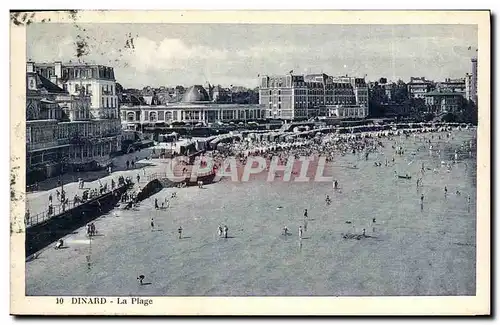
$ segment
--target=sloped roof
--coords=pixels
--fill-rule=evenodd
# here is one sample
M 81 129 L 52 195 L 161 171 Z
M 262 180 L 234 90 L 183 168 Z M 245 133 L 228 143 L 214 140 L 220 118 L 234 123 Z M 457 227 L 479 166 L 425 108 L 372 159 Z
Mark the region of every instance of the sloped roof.
M 38 74 L 37 75 L 37 83 L 39 82 L 40 84 L 40 86 L 36 85 L 39 87 L 37 88 L 42 88 L 46 90 L 50 93 L 66 93 L 66 91 L 50 81 L 50 80 Z
M 208 94 L 204 88 L 200 85 L 195 85 L 188 88 L 188 89 L 183 96 L 181 102 L 185 103 L 198 102 L 203 102 L 210 101 L 210 98 Z
M 68 93 L 66 91 L 50 81 L 50 80 L 38 74 L 33 73 L 34 76 L 35 74 L 36 82 L 36 86 L 37 90 L 45 90 L 49 93 L 62 94 Z M 28 88 L 28 79 L 26 83 L 26 84 Z M 28 75 L 27 73 L 26 78 L 28 78 L 29 74 Z

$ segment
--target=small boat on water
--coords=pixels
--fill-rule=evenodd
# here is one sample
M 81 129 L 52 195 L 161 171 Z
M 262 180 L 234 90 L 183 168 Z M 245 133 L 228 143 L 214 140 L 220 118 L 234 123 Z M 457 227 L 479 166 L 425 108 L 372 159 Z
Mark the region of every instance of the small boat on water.
M 411 179 L 411 176 L 409 175 L 398 175 L 398 178 L 403 179 Z

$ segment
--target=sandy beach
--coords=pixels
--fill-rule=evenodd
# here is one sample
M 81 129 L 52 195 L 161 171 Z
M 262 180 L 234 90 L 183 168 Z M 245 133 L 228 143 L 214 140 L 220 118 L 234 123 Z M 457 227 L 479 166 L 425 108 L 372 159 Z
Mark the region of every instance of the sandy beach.
M 26 295 L 84 295 L 191 296 L 305 295 L 350 296 L 381 295 L 474 295 L 476 279 L 476 156 L 461 153 L 449 172 L 441 161 L 451 162 L 455 148 L 476 137 L 474 130 L 452 131 L 452 138 L 435 141 L 432 156 L 427 144 L 411 136 L 403 141 L 406 152 L 388 166 L 375 167 L 374 162 L 392 158 L 394 152 L 389 141 L 383 138 L 385 149 L 366 160 L 359 155 L 336 156 L 325 171 L 326 176 L 331 175 L 338 180 L 340 189 L 333 191 L 331 182 L 267 182 L 257 177 L 250 182 L 233 182 L 228 178 L 201 188 L 165 189 L 143 202 L 137 210 L 128 211 L 116 210 L 94 221 L 99 234 L 89 242 L 83 227 L 64 238 L 67 248 L 59 251 L 49 247 L 42 251 L 38 259 L 26 263 Z M 417 190 L 415 176 L 410 180 L 398 179 L 394 173 L 417 175 L 423 162 L 427 168 L 422 178 L 423 186 Z M 170 208 L 163 210 L 154 210 L 154 198 L 161 202 L 173 192 L 177 192 L 177 197 L 170 200 Z M 298 239 L 298 226 L 304 227 L 303 209 L 308 209 L 307 229 L 302 240 Z M 229 238 L 218 238 L 217 225 L 229 226 Z M 367 236 L 359 240 L 342 238 L 345 233 L 361 234 L 364 228 Z M 284 225 L 290 229 L 291 236 L 281 235 Z M 144 285 L 140 285 L 136 279 L 141 274 L 145 276 Z M 183 239 L 178 239 L 177 228 L 183 227 Z M 325 205 L 325 195 L 330 195 L 333 203 Z M 150 228 L 151 217 L 155 223 L 155 231 Z M 87 255 L 90 255 L 91 267 L 87 267 Z M 420 196 L 424 194 L 424 204 L 421 208 Z M 345 168 L 354 163 L 358 169 Z M 449 191 L 446 197 L 443 190 L 445 185 Z M 470 194 L 471 204 L 466 202 Z

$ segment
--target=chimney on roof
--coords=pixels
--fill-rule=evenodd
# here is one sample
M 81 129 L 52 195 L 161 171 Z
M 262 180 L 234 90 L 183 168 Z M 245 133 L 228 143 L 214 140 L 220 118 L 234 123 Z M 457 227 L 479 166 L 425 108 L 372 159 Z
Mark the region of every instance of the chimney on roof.
M 61 78 L 62 76 L 62 62 L 60 61 L 55 61 L 55 66 L 54 70 L 55 75 L 57 78 Z
M 28 62 L 27 63 L 27 68 L 26 72 L 31 73 L 35 72 L 34 69 L 34 63 L 30 61 Z

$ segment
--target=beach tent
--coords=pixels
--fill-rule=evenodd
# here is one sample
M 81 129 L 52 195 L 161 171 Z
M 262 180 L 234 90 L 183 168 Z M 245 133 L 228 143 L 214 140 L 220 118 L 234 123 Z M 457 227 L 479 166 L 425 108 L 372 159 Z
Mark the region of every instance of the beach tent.
M 173 132 L 169 134 L 160 134 L 159 137 L 159 142 L 174 142 L 178 140 L 179 133 Z

